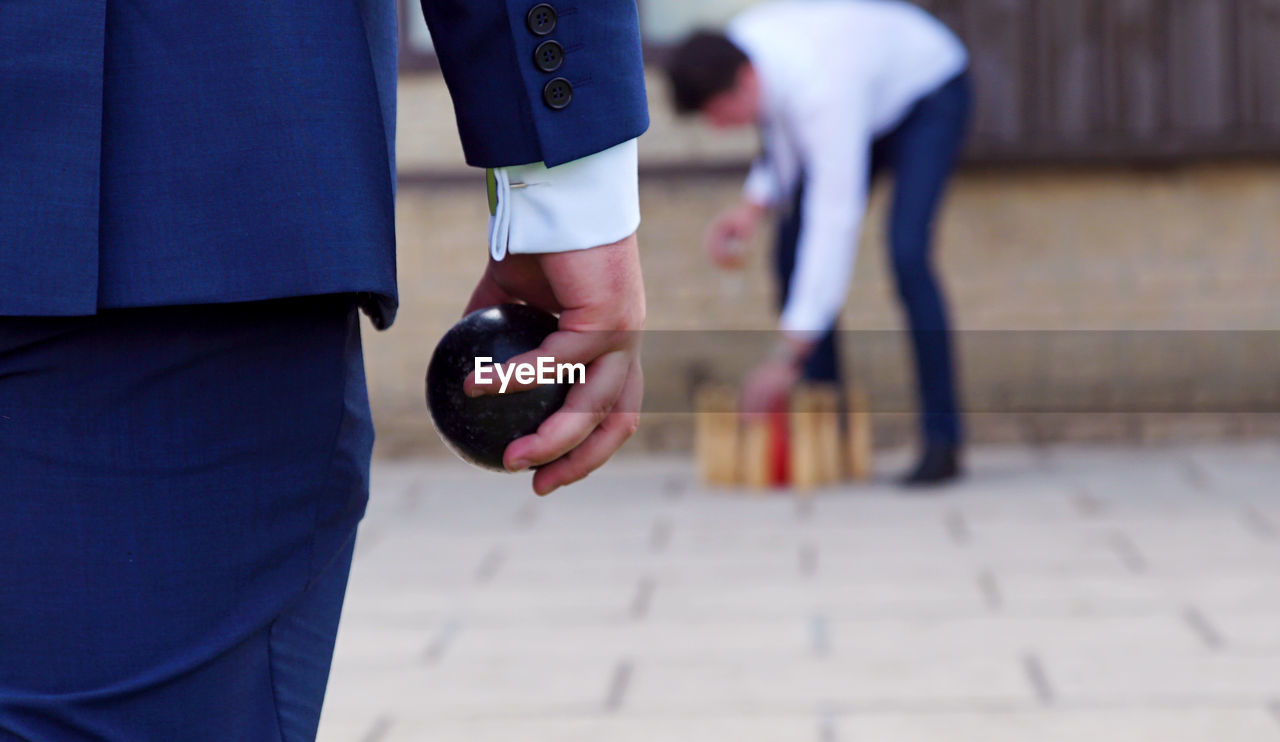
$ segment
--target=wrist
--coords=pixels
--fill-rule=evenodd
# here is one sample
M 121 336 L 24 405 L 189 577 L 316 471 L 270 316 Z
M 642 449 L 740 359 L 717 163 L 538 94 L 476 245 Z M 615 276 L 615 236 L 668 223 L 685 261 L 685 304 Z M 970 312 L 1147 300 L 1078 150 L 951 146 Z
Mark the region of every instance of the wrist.
M 808 358 L 805 349 L 785 337 L 776 342 L 770 352 L 769 357 L 771 361 L 788 367 L 798 372 Z
M 741 208 L 742 212 L 746 214 L 752 219 L 757 221 L 764 217 L 769 207 L 766 205 L 750 199 L 746 199 L 742 201 Z

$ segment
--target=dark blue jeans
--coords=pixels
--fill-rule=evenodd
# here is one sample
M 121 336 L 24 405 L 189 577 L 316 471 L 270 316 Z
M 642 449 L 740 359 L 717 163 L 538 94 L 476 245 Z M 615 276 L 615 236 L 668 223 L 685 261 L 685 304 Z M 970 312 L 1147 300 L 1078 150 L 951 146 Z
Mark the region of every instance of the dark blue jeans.
M 947 184 L 953 172 L 967 129 L 971 98 L 969 77 L 966 72 L 918 102 L 897 127 L 871 144 L 871 177 L 890 170 L 895 178 L 888 237 L 894 280 L 909 323 L 921 411 L 921 434 L 926 443 L 957 445 L 962 437 L 949 324 L 945 300 L 931 263 L 933 225 Z M 786 303 L 802 222 L 803 184 L 789 213 L 779 225 L 775 264 L 781 304 Z M 820 341 L 804 370 L 805 379 L 817 382 L 840 382 L 840 369 L 836 325 Z

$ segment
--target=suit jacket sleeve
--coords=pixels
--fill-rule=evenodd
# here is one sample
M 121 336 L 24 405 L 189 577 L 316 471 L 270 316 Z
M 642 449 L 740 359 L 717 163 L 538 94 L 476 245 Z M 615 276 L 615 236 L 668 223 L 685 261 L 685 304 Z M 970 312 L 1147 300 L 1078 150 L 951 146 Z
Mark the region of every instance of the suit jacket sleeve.
M 639 136 L 649 126 L 636 0 L 474 0 L 421 0 L 445 80 L 452 95 L 459 131 L 468 164 L 490 168 L 541 162 L 554 167 L 615 146 Z M 546 41 L 555 41 L 564 51 L 562 64 L 552 72 L 545 71 L 535 62 L 535 50 Z M 548 84 L 560 78 L 571 86 L 572 100 L 556 109 L 543 98 Z M 548 4 L 555 18 L 553 30 L 537 32 L 529 19 L 530 10 Z

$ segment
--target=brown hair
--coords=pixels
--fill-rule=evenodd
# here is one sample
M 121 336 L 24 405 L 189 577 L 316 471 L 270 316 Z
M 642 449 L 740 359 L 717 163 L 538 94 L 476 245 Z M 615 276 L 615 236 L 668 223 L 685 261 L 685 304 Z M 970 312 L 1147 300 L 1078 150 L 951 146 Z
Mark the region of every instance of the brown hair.
M 674 49 L 666 65 L 666 72 L 671 85 L 674 105 L 678 113 L 686 114 L 699 112 L 712 98 L 733 88 L 740 68 L 749 61 L 745 53 L 722 33 L 703 30 L 693 34 Z

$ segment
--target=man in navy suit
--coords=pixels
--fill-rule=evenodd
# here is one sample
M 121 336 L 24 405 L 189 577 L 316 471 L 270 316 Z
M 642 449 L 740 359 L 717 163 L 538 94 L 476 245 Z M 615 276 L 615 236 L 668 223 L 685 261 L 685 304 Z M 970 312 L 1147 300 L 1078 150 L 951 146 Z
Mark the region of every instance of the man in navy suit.
M 0 4 L 0 740 L 218 741 L 307 740 L 315 736 L 358 521 L 367 499 L 372 433 L 360 352 L 359 310 L 385 329 L 396 311 L 394 236 L 395 9 L 392 0 L 319 0 L 286 4 L 253 0 L 7 0 Z M 642 390 L 636 336 L 645 314 L 637 251 L 636 139 L 647 125 L 635 0 L 601 0 L 577 6 L 528 0 L 423 0 L 470 164 L 487 169 L 492 213 L 488 258 L 468 308 L 521 299 L 560 313 L 560 328 L 542 349 L 560 361 L 588 363 L 588 379 L 537 433 L 511 444 L 504 460 L 513 471 L 538 467 L 532 485 L 540 495 L 581 478 L 603 463 L 635 429 Z

